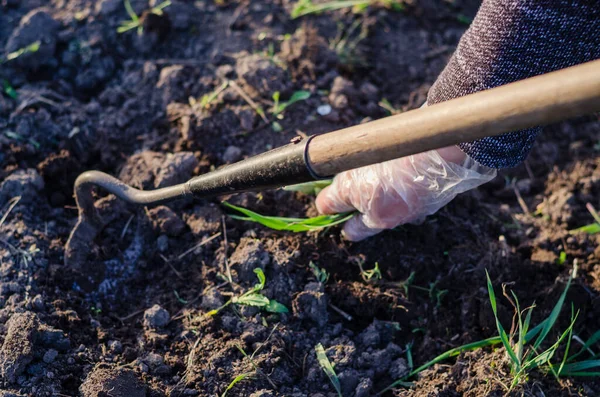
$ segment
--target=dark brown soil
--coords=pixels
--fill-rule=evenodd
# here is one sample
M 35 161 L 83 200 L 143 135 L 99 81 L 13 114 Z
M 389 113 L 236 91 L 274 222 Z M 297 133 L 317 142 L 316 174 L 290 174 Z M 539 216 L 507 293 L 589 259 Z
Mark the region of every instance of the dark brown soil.
M 344 10 L 292 20 L 289 16 L 295 2 L 286 0 L 256 1 L 174 0 L 162 18 L 148 13 L 146 0 L 131 1 L 138 15 L 144 13 L 142 34 L 115 31 L 128 16 L 121 0 L 0 1 L 0 42 L 7 53 L 40 39 L 40 50 L 0 65 L 0 78 L 16 89 L 18 98 L 0 94 L 0 287 L 0 395 L 68 396 L 220 396 L 238 374 L 253 373 L 230 389 L 229 396 L 335 396 L 335 391 L 317 362 L 314 347 L 321 342 L 338 375 L 344 396 L 372 396 L 408 372 L 407 345 L 417 366 L 453 347 L 497 335 L 485 285 L 486 268 L 499 292 L 501 283 L 509 283 L 524 305 L 535 302 L 534 323 L 546 317 L 563 290 L 574 259 L 581 268 L 566 301 L 580 311 L 575 330 L 583 340 L 600 328 L 600 236 L 570 235 L 567 230 L 593 222 L 585 203 L 600 207 L 600 121 L 598 115 L 546 128 L 526 164 L 503 172 L 493 182 L 459 198 L 420 225 L 403 226 L 358 244 L 341 241 L 338 228 L 310 234 L 281 233 L 225 217 L 217 200 L 176 202 L 156 208 L 115 207 L 115 220 L 106 227 L 90 249 L 86 277 L 63 265 L 64 245 L 77 216 L 71 185 L 79 173 L 93 168 L 108 172 L 146 190 L 166 186 L 290 141 L 298 135 L 325 132 L 387 115 L 378 102 L 385 98 L 400 110 L 418 107 L 455 46 L 478 6 L 477 0 L 413 0 L 403 13 L 372 6 L 363 16 Z M 510 378 L 502 350 L 483 349 L 442 363 L 421 374 L 411 389 L 398 389 L 385 395 L 456 396 L 505 395 Z M 271 215 L 303 216 L 316 214 L 312 198 L 282 190 L 230 197 L 231 201 Z M 310 90 L 312 97 L 287 109 L 278 133 L 263 121 L 234 87 L 227 88 L 204 108 L 198 99 L 221 86 L 229 78 L 265 110 L 275 90 L 287 99 L 295 90 Z M 528 380 L 516 388 L 514 395 L 599 395 L 600 383 L 593 379 L 556 379 L 533 370 Z M 205 314 L 256 284 L 256 267 L 263 268 L 267 281 L 264 294 L 286 306 L 290 313 L 270 314 L 254 308 L 230 306 L 211 318 Z M 352 50 L 333 51 L 330 43 L 359 18 L 367 36 Z M 360 274 L 358 263 L 369 269 L 378 262 L 383 279 L 365 283 Z M 327 283 L 319 283 L 307 265 L 312 261 L 330 274 Z M 513 313 L 510 304 L 501 298 L 498 310 L 508 328 Z M 330 114 L 319 116 L 317 107 L 330 104 Z M 513 181 L 523 198 L 523 206 L 517 201 Z M 568 324 L 567 308 L 558 325 Z M 563 250 L 567 261 L 557 264 Z M 411 286 L 404 283 L 414 273 Z

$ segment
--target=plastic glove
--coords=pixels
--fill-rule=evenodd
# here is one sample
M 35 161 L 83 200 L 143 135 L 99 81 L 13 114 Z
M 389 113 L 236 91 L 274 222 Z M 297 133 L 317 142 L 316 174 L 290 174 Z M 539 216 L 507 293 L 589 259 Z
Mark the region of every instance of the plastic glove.
M 496 170 L 478 164 L 457 147 L 453 146 L 389 161 L 344 172 L 337 175 L 332 183 L 319 194 L 316 200 L 317 210 L 323 214 L 329 214 L 356 211 L 361 212 L 344 224 L 343 235 L 351 241 L 358 241 L 378 233 L 385 229 L 393 228 L 401 224 L 418 222 L 442 208 L 458 194 L 474 188 L 493 179 L 496 175 Z

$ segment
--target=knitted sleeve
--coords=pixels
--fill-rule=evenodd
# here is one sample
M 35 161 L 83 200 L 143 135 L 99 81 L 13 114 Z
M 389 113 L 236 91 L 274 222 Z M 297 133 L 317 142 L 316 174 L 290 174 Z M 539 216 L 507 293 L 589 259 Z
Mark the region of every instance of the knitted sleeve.
M 534 76 L 600 58 L 600 0 L 484 0 L 472 24 L 461 39 L 455 52 L 428 94 L 428 104 L 433 104 Z M 539 128 L 508 132 L 503 135 L 460 144 L 461 149 L 480 164 L 495 168 L 513 167 L 523 161 L 529 153 Z

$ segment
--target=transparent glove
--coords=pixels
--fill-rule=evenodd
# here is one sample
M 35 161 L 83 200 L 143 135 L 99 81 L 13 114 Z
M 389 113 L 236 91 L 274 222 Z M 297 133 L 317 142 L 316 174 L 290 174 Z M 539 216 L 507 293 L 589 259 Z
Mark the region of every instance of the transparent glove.
M 433 214 L 448 203 L 458 194 L 474 188 L 493 179 L 496 175 L 496 170 L 478 164 L 457 147 L 453 146 L 414 155 L 352 170 L 338 174 L 331 185 L 326 188 L 317 196 L 316 203 L 318 211 L 323 214 L 329 214 L 356 211 L 360 213 L 345 223 L 343 233 L 348 240 L 358 241 L 376 234 L 385 229 L 393 228 L 401 224 L 421 222 L 426 216 Z

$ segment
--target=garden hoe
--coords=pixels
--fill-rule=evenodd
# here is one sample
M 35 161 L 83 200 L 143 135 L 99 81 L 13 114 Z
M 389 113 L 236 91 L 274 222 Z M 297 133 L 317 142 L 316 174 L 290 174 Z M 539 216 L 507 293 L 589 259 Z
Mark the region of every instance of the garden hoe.
M 111 218 L 110 211 L 100 208 L 100 203 L 94 203 L 92 188 L 98 186 L 131 204 L 150 205 L 190 196 L 203 198 L 233 193 L 285 186 L 330 177 L 343 171 L 482 138 L 555 122 L 569 118 L 600 111 L 600 59 L 591 62 L 425 107 L 363 124 L 293 142 L 287 145 L 194 178 L 182 184 L 150 191 L 143 191 L 130 187 L 114 177 L 98 171 L 83 172 L 75 182 L 75 196 L 79 211 L 78 221 L 66 245 L 65 264 L 79 270 L 84 264 L 94 239 Z

